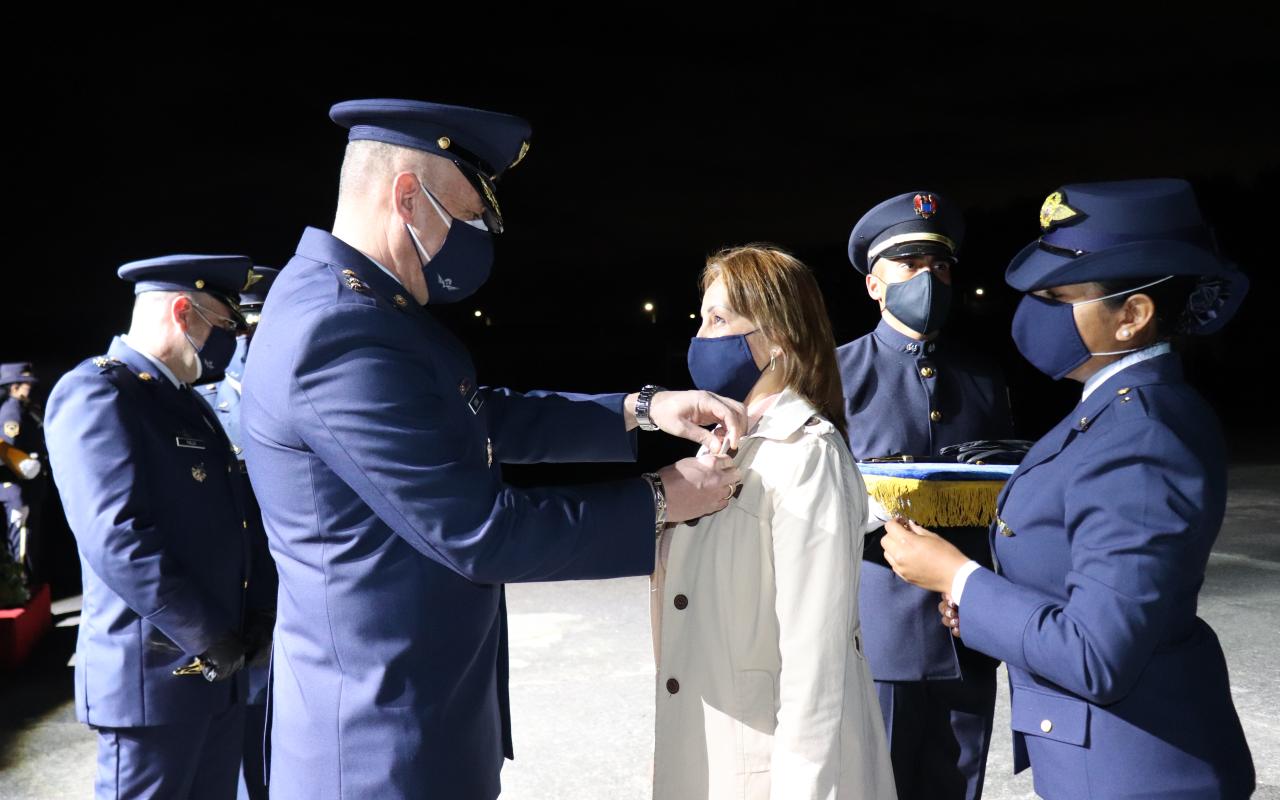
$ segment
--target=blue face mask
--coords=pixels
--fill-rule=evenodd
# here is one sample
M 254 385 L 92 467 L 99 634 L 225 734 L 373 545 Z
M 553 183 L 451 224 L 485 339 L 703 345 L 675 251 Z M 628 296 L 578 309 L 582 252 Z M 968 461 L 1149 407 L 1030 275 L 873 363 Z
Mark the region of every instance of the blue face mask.
M 410 225 L 405 226 L 420 256 L 424 276 L 428 286 L 429 304 L 444 304 L 458 302 L 474 294 L 488 279 L 493 261 L 493 244 L 492 235 L 482 220 L 458 220 L 450 216 L 419 180 L 422 190 L 448 227 L 444 243 L 434 256 L 430 256 Z
M 921 334 L 929 334 L 941 329 L 946 320 L 951 300 L 951 287 L 939 279 L 931 270 L 901 282 L 887 285 L 885 296 L 886 309 L 909 328 Z
M 757 330 L 747 334 L 708 338 L 691 338 L 687 359 L 689 372 L 696 387 L 740 402 L 744 401 L 761 376 L 762 370 L 756 363 L 746 339 Z
M 1019 352 L 1035 367 L 1056 380 L 1060 380 L 1083 364 L 1092 356 L 1119 355 L 1135 352 L 1141 348 L 1133 348 L 1119 351 L 1091 352 L 1081 337 L 1074 318 L 1073 307 L 1133 293 L 1174 277 L 1170 276 L 1142 286 L 1072 304 L 1049 300 L 1030 294 L 1024 296 L 1015 313 L 1012 325 L 1012 336 Z
M 237 337 L 234 333 L 212 322 L 201 311 L 199 306 L 193 303 L 192 308 L 200 318 L 210 325 L 211 330 L 203 345 L 197 347 L 187 332 L 182 333 L 197 354 L 197 374 L 194 382 L 202 379 L 213 380 L 220 380 L 236 349 Z

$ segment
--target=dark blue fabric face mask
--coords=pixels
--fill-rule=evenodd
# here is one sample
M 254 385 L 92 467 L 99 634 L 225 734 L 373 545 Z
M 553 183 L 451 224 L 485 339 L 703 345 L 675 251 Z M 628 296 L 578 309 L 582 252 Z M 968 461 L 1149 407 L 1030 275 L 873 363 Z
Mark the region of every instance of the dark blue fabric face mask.
M 208 338 L 199 348 L 184 330 L 184 336 L 197 354 L 198 372 L 195 380 L 217 380 L 221 379 L 236 350 L 237 342 L 236 334 L 212 322 L 201 311 L 199 306 L 193 303 L 192 308 L 211 328 Z
M 928 334 L 940 330 L 946 321 L 951 301 L 951 287 L 941 280 L 931 270 L 898 283 L 887 284 L 885 295 L 886 309 L 909 328 L 921 334 Z
M 429 294 L 428 304 L 445 304 L 458 302 L 474 294 L 489 278 L 494 255 L 493 238 L 482 220 L 459 220 L 451 217 L 420 181 L 421 188 L 437 212 L 449 227 L 443 244 L 435 256 L 430 257 L 410 225 L 405 226 L 418 251 Z
M 1143 348 L 1131 348 L 1117 351 L 1091 352 L 1083 340 L 1076 325 L 1073 308 L 1131 294 L 1169 280 L 1175 276 L 1167 276 L 1143 285 L 1092 299 L 1070 303 L 1048 300 L 1032 294 L 1025 294 L 1013 317 L 1012 334 L 1017 350 L 1035 367 L 1056 380 L 1060 380 L 1093 356 L 1125 355 Z
M 709 338 L 691 338 L 687 359 L 689 372 L 696 387 L 740 402 L 744 401 L 762 374 L 761 368 L 757 366 L 745 337 L 758 331 L 752 331 L 746 334 Z
M 1091 354 L 1080 335 L 1075 322 L 1072 304 L 1048 300 L 1028 293 L 1021 300 L 1013 318 L 1012 335 L 1017 349 L 1032 365 L 1055 380 L 1060 380 L 1090 358 Z

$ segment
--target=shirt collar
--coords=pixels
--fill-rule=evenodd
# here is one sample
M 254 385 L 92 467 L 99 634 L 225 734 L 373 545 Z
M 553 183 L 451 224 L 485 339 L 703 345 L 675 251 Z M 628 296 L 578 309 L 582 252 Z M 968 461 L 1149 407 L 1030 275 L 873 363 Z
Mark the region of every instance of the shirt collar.
M 817 412 L 804 397 L 789 388 L 784 388 L 778 395 L 770 407 L 766 409 L 744 438 L 765 438 L 777 440 L 787 440 L 808 424 L 809 420 L 817 416 Z
M 186 387 L 176 377 L 176 375 L 160 360 L 151 354 L 133 345 L 126 334 L 121 334 L 119 338 L 127 347 L 145 358 L 163 375 L 172 383 L 174 387 L 180 389 Z
M 1084 386 L 1081 402 L 1085 400 L 1100 386 L 1113 376 L 1129 367 L 1148 360 L 1171 352 L 1172 348 L 1169 342 L 1161 342 L 1129 354 L 1103 368 L 1087 379 Z

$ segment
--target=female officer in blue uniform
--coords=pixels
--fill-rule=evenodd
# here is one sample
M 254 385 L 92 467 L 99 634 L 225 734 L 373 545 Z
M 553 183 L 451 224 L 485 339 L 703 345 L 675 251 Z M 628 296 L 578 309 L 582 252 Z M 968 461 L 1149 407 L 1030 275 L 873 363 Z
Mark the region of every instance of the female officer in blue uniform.
M 1000 496 L 992 537 L 997 570 L 981 569 L 946 542 L 911 522 L 889 523 L 883 543 L 887 558 L 901 577 L 926 589 L 949 593 L 941 607 L 945 623 L 971 647 L 1007 662 L 1010 678 L 1016 771 L 1033 767 L 1035 790 L 1045 798 L 1245 798 L 1254 788 L 1254 766 L 1230 694 L 1226 663 L 1216 635 L 1195 611 L 1208 557 L 1224 516 L 1227 458 L 1217 421 L 1207 403 L 1187 384 L 1167 339 L 1178 333 L 1212 333 L 1234 313 L 1248 288 L 1245 276 L 1217 256 L 1189 185 L 1178 179 L 1068 185 L 1048 197 L 1040 213 L 1042 236 L 1013 259 L 1005 280 L 1025 295 L 1015 315 L 1012 332 L 1020 352 L 1044 373 L 1085 383 L 1081 403 L 1033 447 Z

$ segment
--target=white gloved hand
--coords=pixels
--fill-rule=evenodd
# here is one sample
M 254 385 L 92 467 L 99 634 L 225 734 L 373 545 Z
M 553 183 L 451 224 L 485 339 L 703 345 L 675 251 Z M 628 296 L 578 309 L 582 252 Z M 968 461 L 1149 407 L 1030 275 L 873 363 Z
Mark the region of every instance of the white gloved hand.
M 42 467 L 41 462 L 35 458 L 27 458 L 20 462 L 18 466 L 19 471 L 24 479 L 30 480 L 36 477 L 40 474 Z

